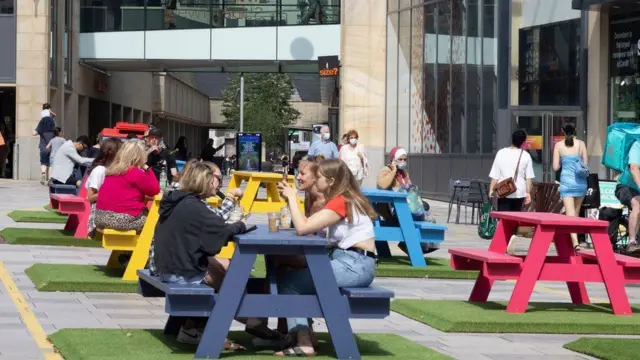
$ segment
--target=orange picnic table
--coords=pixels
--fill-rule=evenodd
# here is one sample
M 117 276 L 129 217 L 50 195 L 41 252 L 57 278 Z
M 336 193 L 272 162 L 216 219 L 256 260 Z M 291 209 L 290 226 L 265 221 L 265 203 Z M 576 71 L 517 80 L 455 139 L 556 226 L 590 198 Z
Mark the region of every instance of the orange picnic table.
M 490 216 L 500 220 L 488 250 L 476 249 L 450 249 L 451 259 L 451 267 L 456 270 L 479 270 L 480 272 L 469 298 L 473 302 L 486 302 L 495 280 L 515 280 L 516 284 L 508 304 L 506 311 L 510 313 L 523 313 L 526 309 L 537 281 L 566 282 L 573 304 L 589 304 L 589 299 L 585 285 L 586 281 L 604 283 L 613 311 L 615 315 L 633 315 L 631 310 L 624 283 L 640 283 L 640 259 L 614 253 L 607 232 L 608 223 L 604 221 L 566 216 L 561 214 L 529 212 L 492 212 Z M 518 226 L 536 227 L 530 247 L 526 255 L 516 256 L 506 254 L 508 242 Z M 590 234 L 595 251 L 574 251 L 569 233 L 579 233 Z M 557 255 L 547 256 L 551 243 L 555 244 Z

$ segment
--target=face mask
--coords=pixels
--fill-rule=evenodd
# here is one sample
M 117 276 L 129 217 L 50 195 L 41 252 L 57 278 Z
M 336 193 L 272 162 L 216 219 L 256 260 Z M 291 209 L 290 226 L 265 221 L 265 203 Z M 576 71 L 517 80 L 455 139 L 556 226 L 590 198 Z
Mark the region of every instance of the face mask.
M 358 139 L 354 138 L 353 138 L 349 140 L 350 144 L 352 145 L 356 145 L 358 143 Z
M 407 164 L 405 163 L 400 163 L 402 164 L 397 164 L 397 168 L 401 170 L 406 168 Z
M 324 133 L 322 136 L 324 140 L 329 140 L 330 138 L 330 134 L 328 133 Z

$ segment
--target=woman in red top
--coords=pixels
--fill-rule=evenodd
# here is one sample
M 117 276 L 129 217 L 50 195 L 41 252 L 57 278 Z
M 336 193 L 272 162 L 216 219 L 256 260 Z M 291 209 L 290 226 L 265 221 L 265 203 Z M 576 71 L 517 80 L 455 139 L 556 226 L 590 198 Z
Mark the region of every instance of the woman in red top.
M 141 231 L 146 219 L 145 209 L 146 197 L 152 197 L 160 192 L 159 183 L 152 170 L 146 164 L 147 154 L 141 141 L 135 140 L 129 140 L 121 148 L 113 161 L 106 170 L 106 177 L 99 191 L 96 206 L 95 224 L 97 228 L 104 228 L 124 231 L 131 230 Z

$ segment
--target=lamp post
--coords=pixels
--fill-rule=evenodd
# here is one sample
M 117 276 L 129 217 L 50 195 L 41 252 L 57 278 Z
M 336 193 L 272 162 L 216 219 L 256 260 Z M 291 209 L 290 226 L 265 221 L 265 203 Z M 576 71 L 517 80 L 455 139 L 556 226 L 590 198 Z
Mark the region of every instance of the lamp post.
M 241 74 L 240 83 L 240 103 L 239 108 L 240 106 L 239 113 L 240 111 L 239 118 L 239 131 L 243 133 L 244 121 L 244 78 L 243 74 Z

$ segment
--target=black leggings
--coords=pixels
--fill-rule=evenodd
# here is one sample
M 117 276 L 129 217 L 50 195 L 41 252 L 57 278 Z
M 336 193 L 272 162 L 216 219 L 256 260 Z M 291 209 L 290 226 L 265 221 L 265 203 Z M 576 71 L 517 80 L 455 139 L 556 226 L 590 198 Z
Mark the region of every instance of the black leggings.
M 525 198 L 499 198 L 497 201 L 497 211 L 501 211 L 518 212 L 522 211 L 522 209 Z

